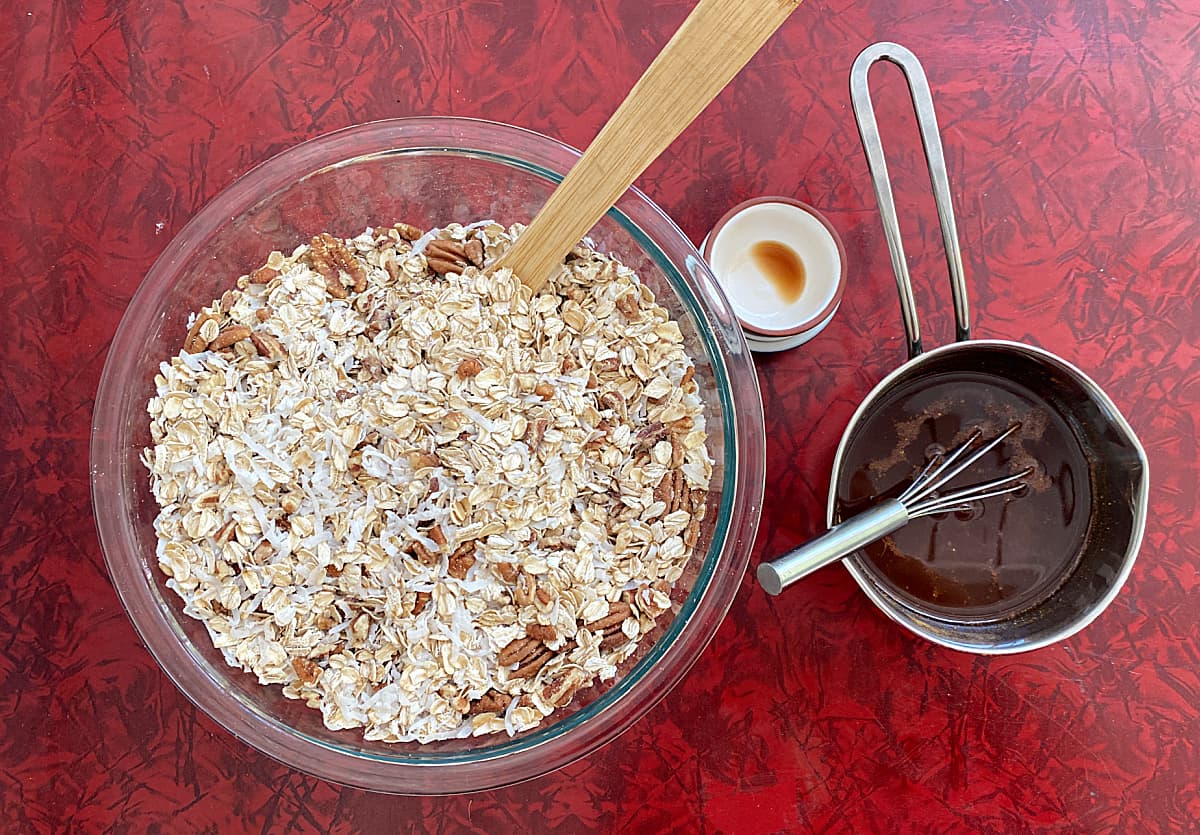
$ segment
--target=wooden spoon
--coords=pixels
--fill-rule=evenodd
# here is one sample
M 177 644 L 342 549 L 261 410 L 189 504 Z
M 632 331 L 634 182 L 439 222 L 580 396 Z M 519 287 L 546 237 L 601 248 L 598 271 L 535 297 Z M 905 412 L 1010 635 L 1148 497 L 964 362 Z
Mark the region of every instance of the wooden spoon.
M 726 85 L 797 6 L 801 0 L 701 0 L 660 53 L 514 245 L 492 267 L 511 269 L 536 293 L 557 270 L 566 255 L 649 165 Z

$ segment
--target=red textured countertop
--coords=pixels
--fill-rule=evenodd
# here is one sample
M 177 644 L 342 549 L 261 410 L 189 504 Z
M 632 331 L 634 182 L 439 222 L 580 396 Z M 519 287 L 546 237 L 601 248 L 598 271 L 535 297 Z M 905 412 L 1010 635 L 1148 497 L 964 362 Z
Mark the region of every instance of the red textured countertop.
M 293 772 L 246 747 L 185 701 L 142 647 L 109 582 L 90 514 L 87 455 L 92 400 L 112 332 L 146 268 L 191 215 L 242 171 L 297 141 L 352 123 L 417 113 L 480 116 L 528 127 L 583 147 L 689 10 L 688 2 L 421 1 L 16 4 L 0 32 L 0 190 L 0 831 L 368 831 L 789 831 L 1142 831 L 1191 829 L 1200 818 L 1200 665 L 1196 499 L 1200 369 L 1200 16 L 1190 4 L 1081 0 L 1043 3 L 891 0 L 805 4 L 736 81 L 639 181 L 696 242 L 731 204 L 771 192 L 797 197 L 826 211 L 846 242 L 850 283 L 835 321 L 808 346 L 758 363 L 768 422 L 767 502 L 752 566 L 818 530 L 835 445 L 858 400 L 904 356 L 893 279 L 848 99 L 848 68 L 868 42 L 895 39 L 922 57 L 939 109 L 978 335 L 1030 341 L 1079 364 L 1107 389 L 1140 435 L 1152 462 L 1151 513 L 1141 557 L 1123 594 L 1089 629 L 1056 647 L 1009 658 L 970 657 L 911 638 L 876 611 L 841 568 L 831 568 L 771 600 L 748 575 L 726 621 L 693 671 L 655 710 L 616 742 L 559 773 L 512 788 L 460 798 L 392 798 L 349 790 Z M 872 75 L 928 337 L 936 345 L 951 331 L 939 235 L 912 120 L 894 67 Z

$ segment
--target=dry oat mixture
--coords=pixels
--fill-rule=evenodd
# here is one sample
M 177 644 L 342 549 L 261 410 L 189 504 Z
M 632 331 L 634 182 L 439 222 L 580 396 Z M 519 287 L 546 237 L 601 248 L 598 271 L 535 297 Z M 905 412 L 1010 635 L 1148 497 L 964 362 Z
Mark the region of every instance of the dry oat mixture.
M 702 404 L 678 327 L 625 265 L 582 246 L 557 277 L 535 297 L 508 270 L 482 271 L 521 231 L 485 222 L 425 233 L 403 223 L 343 241 L 323 233 L 288 256 L 278 253 L 193 318 L 182 353 L 162 365 L 149 408 L 153 445 L 144 455 L 157 501 L 158 562 L 191 616 L 201 620 L 228 662 L 318 709 L 330 729 L 362 727 L 368 740 L 422 741 L 532 728 L 584 686 L 609 679 L 670 605 L 669 594 L 696 542 L 711 472 Z

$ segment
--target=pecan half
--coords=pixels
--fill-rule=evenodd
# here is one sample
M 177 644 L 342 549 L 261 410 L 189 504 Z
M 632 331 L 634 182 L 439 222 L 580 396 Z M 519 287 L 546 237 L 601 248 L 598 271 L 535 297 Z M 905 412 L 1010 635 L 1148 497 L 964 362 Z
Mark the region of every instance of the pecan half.
M 542 652 L 533 656 L 524 662 L 515 670 L 509 673 L 509 680 L 516 679 L 531 678 L 554 657 L 555 653 L 548 649 L 543 648 Z
M 327 290 L 333 297 L 343 299 L 347 297 L 347 290 L 340 277 L 343 271 L 352 281 L 355 292 L 362 292 L 366 286 L 366 273 L 363 266 L 343 242 L 326 233 L 322 233 L 312 239 L 307 257 L 313 268 L 325 278 Z
M 626 619 L 632 616 L 632 608 L 629 603 L 623 601 L 609 602 L 609 614 L 603 617 L 585 625 L 589 631 L 603 631 L 612 626 L 621 624 Z
M 251 336 L 251 332 L 250 328 L 242 325 L 231 325 L 223 329 L 211 343 L 209 343 L 208 349 L 214 351 L 218 351 L 229 347 L 238 342 Z
M 321 672 L 320 666 L 311 660 L 297 657 L 292 659 L 292 667 L 300 681 L 306 684 L 310 684 L 315 682 L 319 679 Z
M 460 265 L 453 261 L 434 257 L 427 257 L 427 264 L 430 270 L 438 274 L 445 275 L 451 273 L 460 273 L 466 265 Z
M 494 690 L 490 690 L 477 700 L 471 703 L 468 713 L 474 715 L 485 713 L 503 713 L 511 703 L 513 696 Z
M 514 639 L 501 650 L 498 656 L 498 663 L 502 666 L 510 666 L 521 662 L 538 652 L 542 647 L 542 643 L 534 638 L 527 637 Z

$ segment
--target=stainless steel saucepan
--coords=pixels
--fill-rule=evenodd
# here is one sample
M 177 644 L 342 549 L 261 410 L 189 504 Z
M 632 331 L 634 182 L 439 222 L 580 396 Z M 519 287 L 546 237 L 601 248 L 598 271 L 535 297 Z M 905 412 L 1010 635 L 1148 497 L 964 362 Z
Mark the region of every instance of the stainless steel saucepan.
M 851 419 L 836 452 L 826 522 L 832 528 L 848 515 L 847 498 L 862 490 L 863 473 L 848 462 L 868 460 L 867 450 L 880 443 L 881 417 L 902 401 L 920 404 L 922 391 L 962 393 L 964 397 L 995 394 L 1001 399 L 1018 390 L 1041 407 L 1045 418 L 1062 427 L 1063 449 L 1042 449 L 1042 458 L 1085 461 L 1074 485 L 1055 484 L 1061 499 L 1073 519 L 1067 554 L 1038 554 L 1037 548 L 1065 547 L 1048 536 L 1044 544 L 1029 530 L 1017 530 L 1012 537 L 1027 553 L 1004 553 L 1009 563 L 1037 565 L 1037 557 L 1060 558 L 1070 567 L 1035 598 L 995 608 L 1002 614 L 991 616 L 940 604 L 935 595 L 923 599 L 884 570 L 880 553 L 858 550 L 843 562 L 868 596 L 889 617 L 920 636 L 952 648 L 981 653 L 1008 653 L 1034 649 L 1065 638 L 1091 622 L 1116 596 L 1132 568 L 1143 534 L 1148 502 L 1148 461 L 1134 431 L 1099 386 L 1075 366 L 1040 348 L 1006 340 L 971 340 L 968 302 L 946 168 L 928 81 L 918 60 L 908 49 L 893 43 L 877 43 L 860 53 L 852 68 L 850 83 L 853 105 L 874 186 L 899 292 L 910 359 L 875 386 Z M 898 65 L 907 79 L 927 160 L 949 268 L 958 342 L 925 352 L 879 132 L 868 91 L 868 70 L 880 59 Z M 758 568 L 760 581 L 773 595 L 820 566 L 810 550 L 802 548 Z M 962 559 L 996 560 L 991 544 Z M 993 463 L 1020 462 L 1021 449 L 1014 446 Z M 881 430 L 904 438 L 916 431 L 888 425 Z M 956 520 L 962 530 L 997 522 Z M 912 559 L 917 583 L 926 566 Z M 1067 473 L 1042 473 L 1064 482 Z

